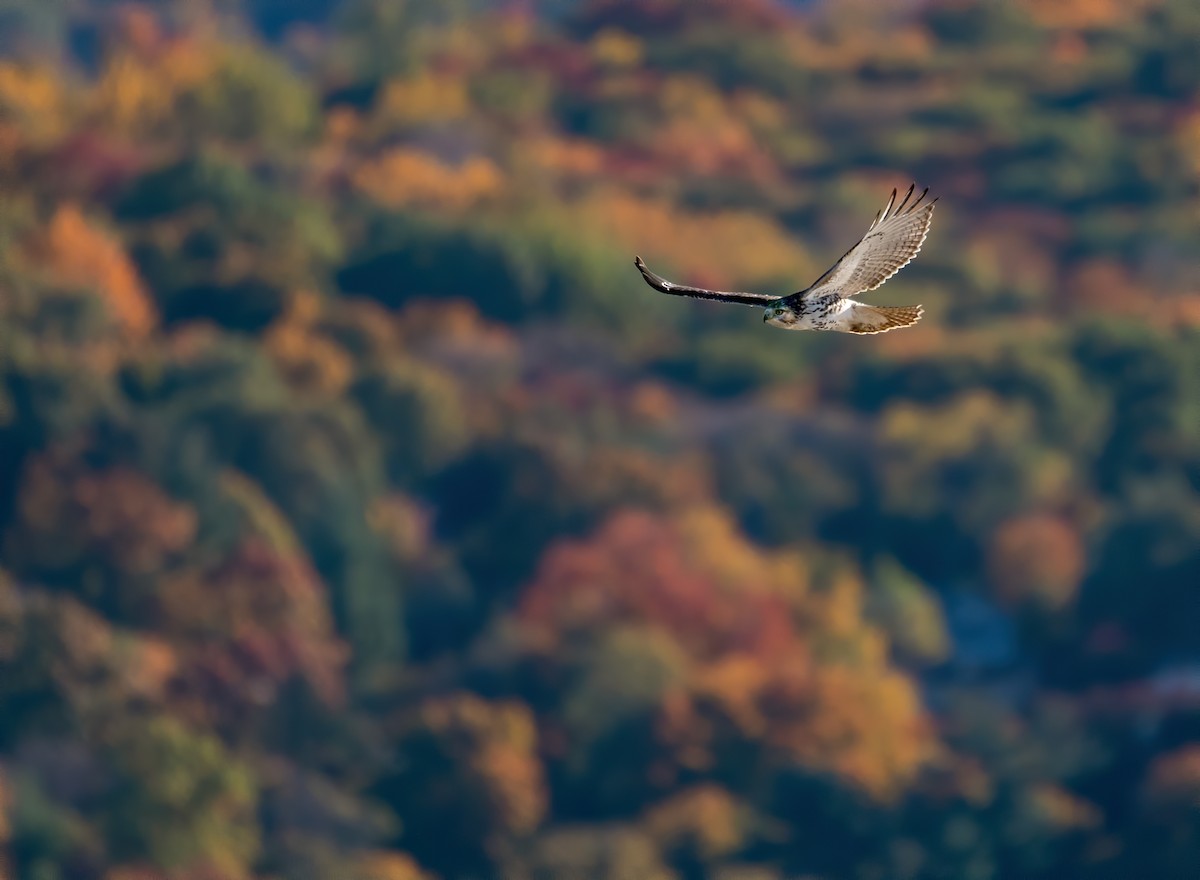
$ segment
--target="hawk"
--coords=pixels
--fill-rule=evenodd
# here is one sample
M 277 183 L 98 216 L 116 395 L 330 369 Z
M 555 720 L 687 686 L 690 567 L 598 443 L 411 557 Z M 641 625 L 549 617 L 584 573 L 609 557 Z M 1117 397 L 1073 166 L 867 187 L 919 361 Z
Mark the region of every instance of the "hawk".
M 826 330 L 864 334 L 881 333 L 915 324 L 923 314 L 922 305 L 893 307 L 868 305 L 851 297 L 877 288 L 912 260 L 921 248 L 929 229 L 936 198 L 924 203 L 928 188 L 910 202 L 915 189 L 914 183 L 899 203 L 895 188 L 886 206 L 878 213 L 865 235 L 809 287 L 785 297 L 756 293 L 715 291 L 678 284 L 666 280 L 651 271 L 640 257 L 635 257 L 635 264 L 648 284 L 655 289 L 667 294 L 764 307 L 763 322 L 790 330 Z

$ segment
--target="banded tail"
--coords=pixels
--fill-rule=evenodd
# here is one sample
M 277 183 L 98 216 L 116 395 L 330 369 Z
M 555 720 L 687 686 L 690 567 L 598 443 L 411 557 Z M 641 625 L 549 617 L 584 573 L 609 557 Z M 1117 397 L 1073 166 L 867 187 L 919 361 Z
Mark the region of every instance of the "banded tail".
M 839 329 L 849 332 L 861 334 L 875 334 L 910 326 L 918 322 L 923 315 L 922 305 L 893 307 L 871 305 L 851 300 L 852 307 L 839 316 Z

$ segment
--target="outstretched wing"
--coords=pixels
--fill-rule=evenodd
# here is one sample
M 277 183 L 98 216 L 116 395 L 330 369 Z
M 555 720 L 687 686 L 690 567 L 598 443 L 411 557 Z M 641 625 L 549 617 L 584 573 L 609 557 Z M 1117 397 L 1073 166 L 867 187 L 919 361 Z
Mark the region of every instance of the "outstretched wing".
M 877 288 L 909 262 L 919 252 L 928 232 L 936 199 L 922 204 L 928 192 L 927 188 L 909 205 L 915 187 L 914 183 L 897 206 L 897 190 L 893 191 L 887 206 L 877 214 L 864 237 L 842 256 L 833 266 L 808 288 L 788 298 L 795 300 L 832 294 L 845 298 Z
M 767 294 L 740 292 L 729 292 L 710 290 L 677 284 L 666 280 L 649 270 L 639 255 L 635 259 L 635 264 L 645 280 L 652 288 L 667 294 L 732 303 L 761 306 L 780 299 L 780 297 Z

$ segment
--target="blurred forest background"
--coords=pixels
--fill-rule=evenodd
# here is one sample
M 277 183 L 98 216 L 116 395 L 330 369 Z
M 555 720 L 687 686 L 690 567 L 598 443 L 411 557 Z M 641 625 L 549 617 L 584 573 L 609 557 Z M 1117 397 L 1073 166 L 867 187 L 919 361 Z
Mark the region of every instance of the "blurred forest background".
M 1200 869 L 1200 8 L 1193 0 L 967 0 L 451 2 L 428 0 L 0 0 L 0 875 L 21 880 L 1050 880 L 1195 879 Z M 926 304 L 919 327 L 875 338 L 764 329 L 757 311 L 655 296 L 631 266 L 635 252 L 680 281 L 791 292 L 809 283 L 862 232 L 891 189 L 915 180 L 942 198 L 924 253 L 873 301 Z

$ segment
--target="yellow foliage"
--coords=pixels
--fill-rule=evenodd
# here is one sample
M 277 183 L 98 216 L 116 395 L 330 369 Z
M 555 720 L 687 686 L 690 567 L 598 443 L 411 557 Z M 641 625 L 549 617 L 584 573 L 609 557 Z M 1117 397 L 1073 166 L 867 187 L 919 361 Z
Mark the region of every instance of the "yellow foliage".
M 624 621 L 652 626 L 673 637 L 694 662 L 686 680 L 661 703 L 658 734 L 676 766 L 704 772 L 730 743 L 758 743 L 783 760 L 800 762 L 840 776 L 881 800 L 899 795 L 934 751 L 937 743 L 912 680 L 891 667 L 885 637 L 864 619 L 862 583 L 846 572 L 821 591 L 810 589 L 806 566 L 796 554 L 762 551 L 744 538 L 725 512 L 702 507 L 687 508 L 667 519 L 632 512 L 616 515 L 591 542 L 566 542 L 551 550 L 522 600 L 521 617 L 563 636 Z M 675 774 L 669 761 L 650 767 L 652 777 L 668 785 Z
M 1200 110 L 1195 110 L 1188 114 L 1180 125 L 1177 136 L 1182 148 L 1181 152 L 1188 162 L 1194 174 L 1200 175 Z
M 525 704 L 510 702 L 489 703 L 470 694 L 459 694 L 429 701 L 421 707 L 420 720 L 423 727 L 449 749 L 476 796 L 488 805 L 493 825 L 509 833 L 527 833 L 537 827 L 546 811 L 547 801 L 542 766 L 537 753 L 538 735 L 532 714 Z
M 352 172 L 352 181 L 359 190 L 387 207 L 396 208 L 412 205 L 425 205 L 456 210 L 464 209 L 500 194 L 504 187 L 504 177 L 499 168 L 487 157 L 475 156 L 456 166 L 447 165 L 431 154 L 406 148 L 395 148 L 377 159 L 365 162 Z
M 934 754 L 935 741 L 917 689 L 910 678 L 885 666 L 868 669 L 855 669 L 839 665 L 818 666 L 815 673 L 816 710 L 796 728 L 778 727 L 776 744 L 793 752 L 799 759 L 815 766 L 826 766 L 876 796 L 887 800 L 899 794 L 924 762 Z
M 243 527 L 245 534 L 264 541 L 272 551 L 284 555 L 302 552 L 302 544 L 288 520 L 271 499 L 253 479 L 232 468 L 224 468 L 217 478 L 217 485 L 227 500 L 233 504 L 245 521 Z
M 1072 794 L 1059 786 L 1047 783 L 1034 786 L 1029 796 L 1030 805 L 1039 818 L 1056 828 L 1064 830 L 1094 828 L 1100 825 L 1103 817 L 1099 810 L 1091 803 Z
M 29 139 L 40 142 L 55 139 L 63 133 L 67 122 L 68 98 L 66 90 L 53 70 L 46 68 L 26 66 L 0 60 L 0 122 L 13 121 Z
M 353 880 L 434 880 L 433 875 L 424 872 L 411 857 L 401 852 L 381 851 L 373 851 L 362 855 L 357 861 Z
M 808 688 L 811 669 L 803 652 L 794 652 L 786 663 L 772 668 L 752 657 L 737 655 L 725 658 L 710 665 L 697 675 L 694 683 L 695 693 L 720 705 L 723 716 L 738 731 L 739 735 L 751 739 L 761 739 L 768 731 L 772 723 L 759 697 L 784 670 L 788 681 L 802 689 Z
M 605 28 L 593 37 L 590 46 L 592 57 L 602 65 L 619 68 L 634 67 L 640 63 L 644 55 L 643 42 L 626 32 L 611 28 Z
M 164 118 L 171 108 L 174 96 L 164 88 L 164 84 L 154 70 L 135 57 L 127 55 L 119 55 L 109 60 L 100 79 L 94 89 L 93 98 L 98 116 L 125 130 L 130 130 L 140 123 Z
M 597 176 L 604 171 L 605 153 L 601 146 L 590 141 L 579 139 L 571 139 L 549 134 L 535 134 L 522 141 L 518 159 L 528 164 L 531 174 L 560 176 L 570 178 L 585 178 Z
M 296 386 L 318 394 L 335 395 L 343 391 L 353 376 L 354 366 L 353 359 L 344 349 L 320 333 L 314 325 L 320 310 L 320 303 L 315 294 L 303 292 L 294 295 L 289 312 L 269 329 L 264 340 L 264 346 L 279 367 L 280 371 Z
M 806 277 L 814 265 L 805 252 L 778 223 L 757 213 L 731 210 L 707 213 L 677 210 L 665 199 L 642 198 L 625 192 L 610 190 L 594 193 L 576 204 L 574 214 L 578 227 L 591 229 L 631 251 L 687 269 L 691 279 L 715 286 L 726 286 L 740 280 L 773 276 Z
M 770 664 L 747 657 L 731 657 L 712 665 L 695 677 L 688 691 L 664 702 L 659 733 L 681 765 L 701 772 L 712 765 L 713 755 L 729 739 L 757 741 L 786 761 L 797 761 L 817 770 L 836 774 L 876 798 L 887 801 L 899 795 L 937 751 L 937 741 L 912 679 L 888 666 L 884 656 L 865 666 L 810 661 L 800 648 Z
M 424 70 L 413 78 L 391 80 L 382 89 L 373 118 L 374 122 L 383 124 L 394 123 L 414 126 L 444 123 L 463 118 L 470 111 L 470 103 L 465 82 L 462 78 Z
M 185 39 L 166 42 L 146 36 L 136 41 L 144 44 L 135 47 L 133 51 L 117 50 L 108 57 L 101 75 L 91 90 L 90 103 L 96 117 L 127 133 L 133 133 L 169 122 L 175 110 L 177 100 L 183 92 L 198 87 L 210 77 L 218 64 L 219 54 L 216 46 Z
M 676 76 L 667 79 L 662 86 L 659 99 L 663 110 L 669 117 L 682 116 L 700 123 L 719 125 L 729 120 L 723 95 L 706 79 L 694 76 Z
M 57 210 L 44 234 L 34 248 L 34 254 L 61 283 L 93 290 L 103 299 L 112 315 L 131 338 L 142 338 L 157 324 L 157 316 L 153 305 L 133 264 L 118 241 L 105 232 L 89 223 L 77 205 L 67 204 Z
M 808 589 L 807 570 L 798 554 L 787 551 L 767 554 L 744 539 L 730 515 L 724 510 L 709 506 L 692 506 L 679 515 L 677 525 L 684 554 L 698 568 L 710 574 L 718 585 L 732 592 L 782 597 L 794 605 L 802 600 Z
M 733 106 L 738 116 L 744 119 L 752 126 L 757 129 L 774 130 L 782 128 L 787 124 L 787 107 L 783 102 L 760 93 L 746 90 L 733 96 Z
M 645 816 L 645 822 L 651 835 L 669 850 L 686 846 L 705 860 L 717 859 L 737 850 L 744 842 L 741 811 L 736 801 L 728 792 L 716 785 L 706 784 L 682 791 L 668 800 L 650 809 Z
M 882 424 L 882 433 L 887 442 L 920 451 L 920 457 L 927 460 L 946 459 L 964 456 L 989 440 L 1005 446 L 1028 437 L 1032 426 L 1032 416 L 1027 409 L 1009 406 L 988 391 L 967 392 L 944 406 L 933 408 L 907 403 L 899 403 L 887 408 Z

